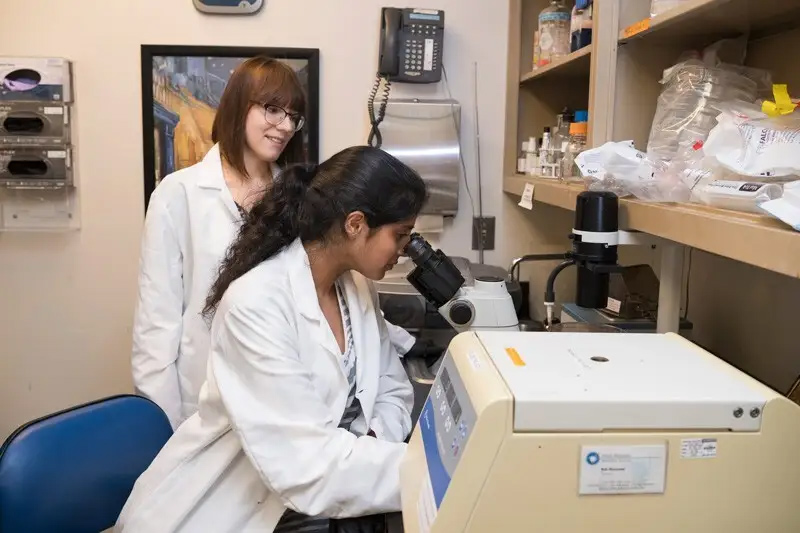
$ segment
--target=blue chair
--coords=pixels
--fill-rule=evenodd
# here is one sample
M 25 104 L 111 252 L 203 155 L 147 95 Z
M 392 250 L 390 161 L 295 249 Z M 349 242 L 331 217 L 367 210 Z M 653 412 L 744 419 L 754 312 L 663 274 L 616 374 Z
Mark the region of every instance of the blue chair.
M 5 533 L 95 533 L 113 527 L 137 479 L 149 465 L 173 433 L 164 411 L 151 401 L 135 395 L 120 395 L 78 406 L 29 422 L 15 431 L 0 448 L 0 532 Z

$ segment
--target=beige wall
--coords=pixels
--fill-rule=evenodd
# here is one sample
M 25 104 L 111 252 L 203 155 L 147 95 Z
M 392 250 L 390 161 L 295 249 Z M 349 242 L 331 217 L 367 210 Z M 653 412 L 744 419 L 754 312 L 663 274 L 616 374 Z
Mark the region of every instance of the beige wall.
M 29 418 L 102 396 L 131 390 L 128 361 L 143 205 L 139 46 L 143 44 L 179 44 L 314 47 L 321 50 L 321 153 L 325 157 L 346 146 L 366 142 L 366 99 L 372 85 L 376 66 L 379 12 L 386 0 L 267 0 L 265 9 L 254 17 L 211 17 L 195 12 L 190 0 L 133 0 L 99 3 L 94 0 L 3 0 L 0 19 L 0 49 L 4 55 L 62 56 L 74 61 L 75 105 L 75 140 L 82 206 L 82 230 L 72 234 L 0 234 L 0 439 Z M 481 79 L 479 86 L 484 203 L 487 214 L 497 214 L 501 202 L 502 138 L 504 123 L 507 8 L 504 4 L 479 0 L 415 0 L 414 6 L 446 9 L 445 62 L 453 95 L 462 103 L 465 156 L 470 177 L 474 180 L 473 60 L 478 62 Z M 463 187 L 460 214 L 444 236 L 446 252 L 476 257 L 469 249 L 470 215 Z M 442 86 L 405 87 L 395 84 L 394 96 L 443 96 Z M 487 252 L 487 261 L 505 263 L 507 255 Z M 498 249 L 506 246 L 499 230 Z M 28 31 L 33 20 L 37 31 Z

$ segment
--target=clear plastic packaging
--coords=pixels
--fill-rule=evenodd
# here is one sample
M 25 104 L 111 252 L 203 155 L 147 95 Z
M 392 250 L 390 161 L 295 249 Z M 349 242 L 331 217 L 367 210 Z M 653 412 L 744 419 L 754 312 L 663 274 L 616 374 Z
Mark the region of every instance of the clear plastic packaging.
M 650 159 L 647 154 L 636 149 L 632 141 L 610 142 L 596 148 L 582 152 L 575 159 L 589 190 L 605 190 L 613 192 L 620 196 L 632 195 L 641 200 L 651 202 L 687 202 L 690 198 L 691 190 L 679 175 L 669 172 L 669 165 L 662 161 Z
M 705 141 L 710 131 L 716 126 L 720 103 L 732 100 L 751 102 L 756 100 L 758 92 L 758 84 L 749 77 L 742 74 L 736 69 L 725 67 L 710 67 L 698 60 L 688 60 L 667 70 L 661 82 L 664 86 L 658 100 L 656 112 L 653 121 L 647 147 L 648 156 L 655 160 L 671 161 L 679 151 L 686 150 L 698 141 Z
M 783 197 L 778 199 L 767 201 L 759 206 L 765 212 L 777 218 L 790 226 L 797 231 L 800 231 L 800 180 L 785 184 Z
M 570 32 L 571 10 L 567 8 L 562 0 L 551 0 L 550 5 L 541 12 L 538 19 L 539 41 L 539 66 L 544 66 L 564 57 L 570 53 Z

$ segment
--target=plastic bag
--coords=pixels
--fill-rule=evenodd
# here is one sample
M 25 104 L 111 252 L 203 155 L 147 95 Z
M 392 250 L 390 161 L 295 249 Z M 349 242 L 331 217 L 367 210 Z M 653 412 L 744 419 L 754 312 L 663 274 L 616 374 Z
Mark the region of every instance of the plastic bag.
M 797 231 L 800 231 L 800 180 L 785 184 L 783 197 L 778 199 L 769 201 L 761 204 L 759 208 L 775 217 L 787 224 Z
M 668 166 L 660 161 L 653 161 L 644 153 L 636 149 L 632 140 L 623 142 L 609 142 L 597 148 L 585 151 L 577 156 L 576 163 L 590 190 L 605 190 L 613 192 L 620 196 L 632 195 L 641 200 L 652 202 L 677 202 L 688 201 L 691 191 L 680 178 L 667 172 Z
M 763 114 L 738 112 L 727 110 L 718 116 L 718 123 L 710 133 L 704 147 L 705 153 L 716 158 L 722 166 L 740 175 L 765 178 L 793 176 L 800 174 L 800 112 L 771 118 Z
M 757 82 L 727 67 L 710 67 L 698 60 L 689 60 L 666 71 L 662 81 L 664 87 L 658 99 L 657 108 L 653 121 L 647 147 L 647 153 L 654 160 L 670 161 L 678 152 L 691 146 L 699 140 L 705 140 L 711 130 L 716 124 L 720 104 L 725 101 L 736 100 L 755 102 L 758 92 Z
M 665 70 L 661 82 L 663 88 L 659 97 L 647 147 L 647 154 L 654 160 L 670 161 L 680 153 L 687 150 L 698 141 L 704 141 L 717 123 L 716 119 L 724 102 L 737 101 L 752 103 L 758 98 L 768 98 L 772 91 L 771 75 L 769 71 L 742 66 L 746 56 L 748 41 L 746 35 L 737 38 L 720 40 L 699 51 L 693 50 L 684 52 L 675 65 Z

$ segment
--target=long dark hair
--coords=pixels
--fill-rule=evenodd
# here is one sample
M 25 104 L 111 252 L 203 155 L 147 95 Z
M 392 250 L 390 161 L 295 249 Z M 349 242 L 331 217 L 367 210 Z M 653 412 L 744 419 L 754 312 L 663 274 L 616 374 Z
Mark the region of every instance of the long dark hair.
M 241 227 L 237 238 L 229 248 L 207 298 L 202 315 L 208 320 L 212 318 L 224 293 L 234 281 L 262 262 L 274 256 L 298 238 L 305 243 L 326 241 L 337 227 L 342 230 L 346 216 L 355 211 L 363 212 L 369 227 L 373 229 L 412 218 L 420 212 L 427 198 L 426 185 L 417 173 L 387 152 L 368 146 L 346 148 L 318 166 L 294 166 L 281 173 L 259 203 L 254 206 Z

